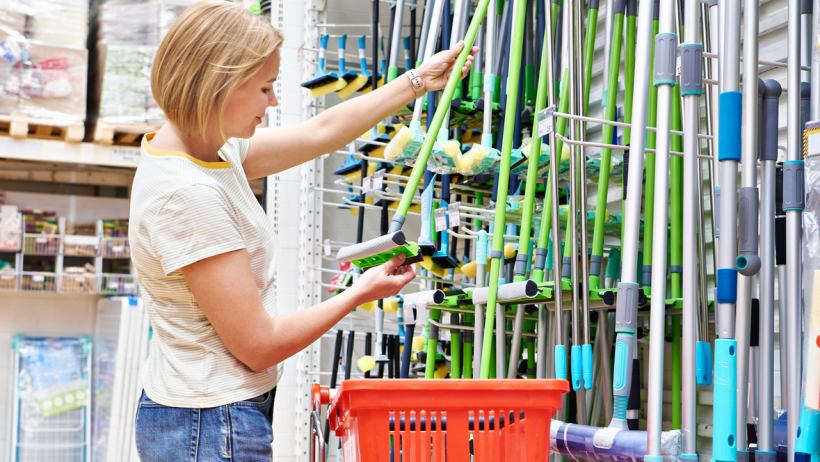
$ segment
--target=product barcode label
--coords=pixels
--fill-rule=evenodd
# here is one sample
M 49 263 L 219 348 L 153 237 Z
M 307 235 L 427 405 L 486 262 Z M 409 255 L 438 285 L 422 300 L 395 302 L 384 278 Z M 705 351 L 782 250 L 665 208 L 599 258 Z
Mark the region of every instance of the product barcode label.
M 447 229 L 447 209 L 443 208 L 439 208 L 435 210 L 434 218 L 435 216 L 435 228 L 438 233 Z
M 553 132 L 553 125 L 554 113 L 555 109 L 554 106 L 551 106 L 539 112 L 538 115 L 537 133 L 538 137 L 545 137 L 549 135 Z
M 449 226 L 451 228 L 456 228 L 460 226 L 460 202 L 449 204 L 447 212 L 448 212 Z

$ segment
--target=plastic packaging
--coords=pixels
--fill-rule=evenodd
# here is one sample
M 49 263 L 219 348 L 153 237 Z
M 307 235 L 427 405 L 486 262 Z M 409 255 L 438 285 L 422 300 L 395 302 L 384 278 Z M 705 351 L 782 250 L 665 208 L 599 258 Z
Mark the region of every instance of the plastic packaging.
M 162 112 L 153 99 L 150 86 L 150 73 L 153 56 L 160 42 L 179 15 L 195 1 L 189 0 L 170 0 L 148 1 L 114 0 L 101 4 L 99 16 L 99 90 L 100 94 L 99 121 L 107 125 L 118 126 L 126 125 L 139 127 L 143 132 L 159 126 L 164 119 Z
M 32 122 L 59 125 L 84 122 L 86 115 L 86 99 L 88 56 L 86 46 L 88 31 L 88 2 L 77 0 L 23 0 L 0 3 L 0 114 L 7 117 L 23 117 Z

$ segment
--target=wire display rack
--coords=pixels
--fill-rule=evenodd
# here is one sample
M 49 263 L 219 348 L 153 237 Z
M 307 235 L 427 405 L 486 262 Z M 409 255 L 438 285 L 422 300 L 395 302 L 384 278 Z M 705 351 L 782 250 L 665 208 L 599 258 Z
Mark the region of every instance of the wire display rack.
M 91 378 L 92 344 L 89 337 L 30 337 L 19 335 L 12 340 L 13 367 L 12 382 L 13 407 L 11 452 L 9 460 L 23 462 L 73 462 L 90 460 L 89 454 L 91 410 Z

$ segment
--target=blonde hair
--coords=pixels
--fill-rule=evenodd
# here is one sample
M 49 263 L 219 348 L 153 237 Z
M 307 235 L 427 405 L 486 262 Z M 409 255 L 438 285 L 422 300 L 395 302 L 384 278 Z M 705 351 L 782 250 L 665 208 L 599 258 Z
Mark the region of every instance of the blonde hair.
M 228 98 L 234 90 L 249 79 L 281 45 L 284 36 L 279 30 L 235 4 L 226 1 L 206 0 L 191 6 L 180 16 L 161 42 L 154 59 L 151 76 L 152 91 L 154 98 L 170 122 L 186 135 L 200 135 L 206 133 L 212 116 L 216 115 L 218 128 L 221 134 L 223 125 L 222 114 Z

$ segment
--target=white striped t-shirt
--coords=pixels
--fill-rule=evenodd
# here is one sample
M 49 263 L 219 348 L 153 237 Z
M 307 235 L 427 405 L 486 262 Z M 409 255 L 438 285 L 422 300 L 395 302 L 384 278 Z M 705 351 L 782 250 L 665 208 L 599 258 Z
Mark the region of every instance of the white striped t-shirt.
M 255 397 L 273 388 L 278 380 L 278 367 L 273 367 L 261 372 L 253 372 L 230 353 L 205 315 L 198 306 L 179 269 L 200 260 L 239 249 L 247 249 L 263 305 L 269 315 L 274 316 L 274 262 L 273 231 L 267 216 L 253 194 L 242 166 L 248 150 L 248 140 L 231 139 L 219 150 L 220 162 L 206 162 L 181 152 L 155 149 L 150 144 L 152 133 L 143 138 L 141 159 L 135 175 L 131 194 L 129 238 L 139 284 L 153 331 L 149 355 L 142 379 L 145 391 L 152 400 L 167 406 L 193 408 L 213 407 Z M 231 305 L 220 309 L 231 310 Z

